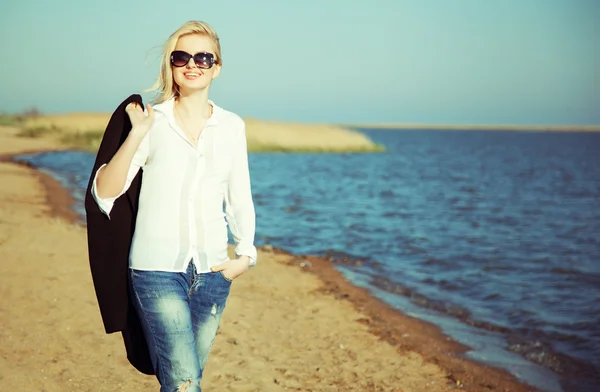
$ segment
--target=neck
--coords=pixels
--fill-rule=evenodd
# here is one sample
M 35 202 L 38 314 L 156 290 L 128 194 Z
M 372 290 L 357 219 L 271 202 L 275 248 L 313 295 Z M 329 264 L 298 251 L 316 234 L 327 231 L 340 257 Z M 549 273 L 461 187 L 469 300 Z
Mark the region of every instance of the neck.
M 211 108 L 208 99 L 208 88 L 190 93 L 182 92 L 175 100 L 178 112 L 188 117 L 196 117 L 209 118 L 211 114 Z

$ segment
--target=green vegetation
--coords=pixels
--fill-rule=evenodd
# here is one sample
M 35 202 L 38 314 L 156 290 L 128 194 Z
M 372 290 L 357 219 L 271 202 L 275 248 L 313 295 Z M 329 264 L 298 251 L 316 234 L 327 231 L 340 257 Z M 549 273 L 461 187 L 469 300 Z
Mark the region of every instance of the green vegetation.
M 34 107 L 25 110 L 20 113 L 12 114 L 0 113 L 0 126 L 20 126 L 24 124 L 26 120 L 37 117 L 41 115 L 40 111 Z
M 20 126 L 24 121 L 23 119 L 15 116 L 9 115 L 0 114 L 0 126 Z
M 62 143 L 73 148 L 88 151 L 95 153 L 98 149 L 102 140 L 102 138 L 104 133 L 103 129 L 98 131 L 93 131 L 70 133 L 63 135 L 60 139 Z
M 18 136 L 26 137 L 35 138 L 45 137 L 51 135 L 55 135 L 61 132 L 58 128 L 53 126 L 51 127 L 23 127 L 18 134 Z
M 58 140 L 65 145 L 74 149 L 96 152 L 102 139 L 104 132 L 103 130 L 96 131 L 76 132 L 66 132 L 54 126 L 50 127 L 23 127 L 18 134 L 18 136 L 23 137 L 36 138 L 49 137 Z

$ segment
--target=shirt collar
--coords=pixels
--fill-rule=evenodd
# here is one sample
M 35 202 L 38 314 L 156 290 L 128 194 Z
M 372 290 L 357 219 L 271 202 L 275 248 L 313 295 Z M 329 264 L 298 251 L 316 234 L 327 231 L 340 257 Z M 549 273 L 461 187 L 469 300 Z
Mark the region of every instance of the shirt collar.
M 174 113 L 174 104 L 175 98 L 173 97 L 161 103 L 154 105 L 152 109 L 164 113 L 171 124 L 175 125 L 176 123 Z M 211 117 L 207 121 L 206 126 L 216 125 L 220 119 L 223 109 L 216 105 L 213 101 L 209 99 L 208 102 L 212 106 L 213 110 Z

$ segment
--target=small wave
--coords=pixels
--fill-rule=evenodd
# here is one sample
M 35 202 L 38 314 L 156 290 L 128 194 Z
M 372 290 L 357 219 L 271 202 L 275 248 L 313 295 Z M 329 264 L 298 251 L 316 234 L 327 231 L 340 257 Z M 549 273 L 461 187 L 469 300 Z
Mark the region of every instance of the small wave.
M 403 218 L 408 219 L 413 217 L 413 214 L 400 211 L 395 210 L 397 211 L 387 211 L 382 213 L 381 216 L 383 218 Z
M 408 297 L 412 296 L 412 290 L 407 287 L 401 285 L 387 278 L 380 276 L 372 275 L 370 283 L 371 285 L 389 293 L 401 296 Z
M 407 245 L 404 247 L 405 251 L 404 253 L 407 255 L 414 255 L 427 254 L 428 252 L 426 249 L 412 245 Z
M 496 263 L 497 264 L 486 265 L 482 267 L 483 272 L 502 271 L 511 271 L 515 269 L 514 265 L 512 265 Z
M 370 258 L 364 257 L 359 256 L 336 250 L 329 249 L 323 251 L 317 252 L 317 254 L 323 256 L 329 261 L 335 264 L 342 264 L 350 266 L 361 266 L 367 264 L 372 270 L 378 271 L 383 270 L 383 265 L 380 263 Z
M 475 211 L 477 209 L 475 206 L 469 205 L 461 205 L 456 207 L 457 210 L 465 212 L 471 211 Z
M 576 270 L 567 268 L 556 267 L 549 270 L 550 273 L 555 274 L 576 275 L 581 274 L 581 272 Z
M 464 192 L 472 194 L 476 193 L 478 191 L 474 188 L 469 186 L 461 186 L 459 190 L 463 192 Z
M 486 302 L 487 301 L 499 298 L 501 296 L 500 293 L 496 292 L 489 294 L 483 298 Z
M 451 266 L 451 265 L 448 261 L 432 257 L 430 257 L 425 262 L 421 263 L 426 266 Z
M 428 277 L 428 278 L 423 279 L 421 283 L 429 285 L 434 285 L 438 286 L 447 291 L 457 291 L 462 289 L 462 287 L 454 282 L 444 279 L 439 280 Z
M 557 373 L 584 378 L 591 378 L 600 381 L 600 370 L 591 364 L 585 363 L 572 357 L 554 351 L 550 344 L 537 340 L 528 340 L 518 337 L 511 336 L 509 340 L 508 350 L 519 354 L 525 358 L 540 365 L 550 369 Z

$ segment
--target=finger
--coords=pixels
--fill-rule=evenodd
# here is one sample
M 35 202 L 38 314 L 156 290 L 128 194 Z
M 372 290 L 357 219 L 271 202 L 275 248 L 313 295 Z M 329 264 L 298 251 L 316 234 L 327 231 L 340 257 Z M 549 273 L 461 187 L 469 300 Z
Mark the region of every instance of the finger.
M 136 105 L 136 102 L 131 102 L 126 106 L 125 110 L 128 112 L 133 110 Z
M 143 109 L 140 104 L 136 102 L 133 102 L 126 106 L 126 112 L 133 113 L 143 113 Z
M 212 273 L 213 272 L 216 272 L 224 270 L 226 268 L 226 264 L 228 263 L 224 263 L 220 264 L 211 268 Z
M 154 114 L 154 110 L 152 106 L 150 104 L 146 104 L 146 105 L 148 116 L 149 117 L 153 118 Z

